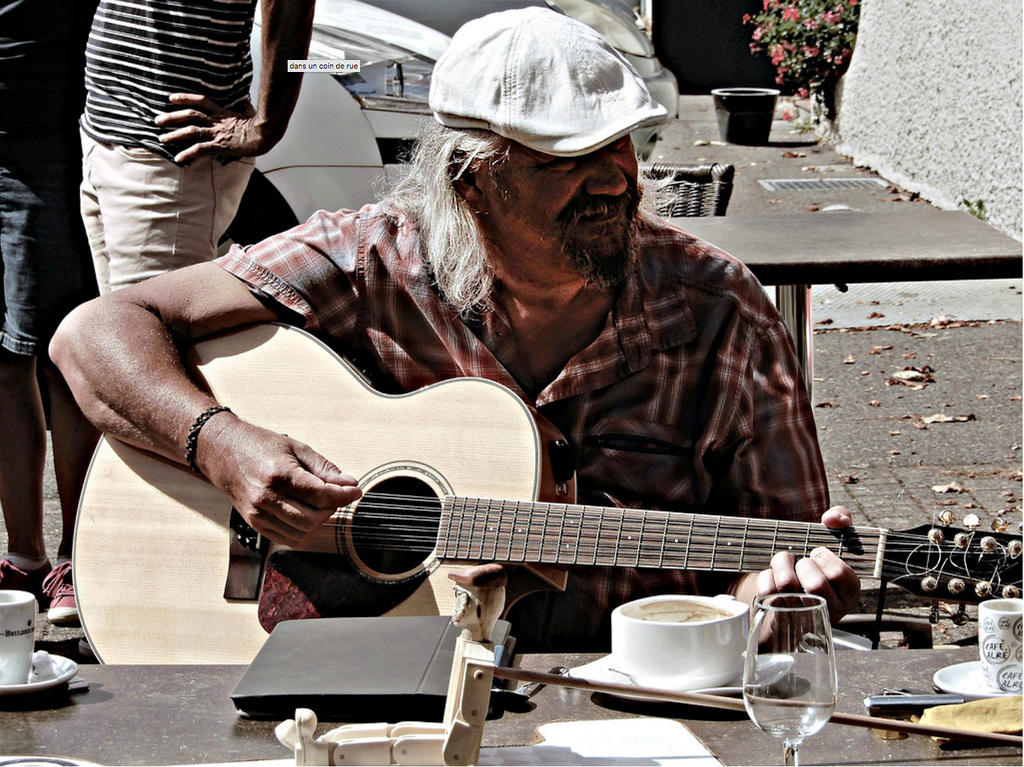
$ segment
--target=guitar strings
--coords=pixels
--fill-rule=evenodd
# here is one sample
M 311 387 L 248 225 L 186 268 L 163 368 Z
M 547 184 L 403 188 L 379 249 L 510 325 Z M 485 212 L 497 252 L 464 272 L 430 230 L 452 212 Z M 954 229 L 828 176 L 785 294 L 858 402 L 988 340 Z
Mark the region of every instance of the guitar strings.
M 585 516 L 596 513 L 601 518 L 595 523 L 601 528 L 617 510 L 625 516 L 619 521 L 621 533 L 630 525 L 641 525 L 636 532 L 642 536 L 648 534 L 643 528 L 650 526 L 650 518 L 659 515 L 666 518 L 666 527 L 688 526 L 691 534 L 700 533 L 702 527 L 710 530 L 716 539 L 719 533 L 734 531 L 757 532 L 758 527 L 779 535 L 771 540 L 786 543 L 808 540 L 815 545 L 835 544 L 836 537 L 826 530 L 806 523 L 724 517 L 719 518 L 671 512 L 657 511 L 640 512 L 632 510 L 619 510 L 601 507 L 564 507 L 569 513 L 562 512 L 563 516 L 579 515 L 584 522 L 583 529 L 587 529 Z M 432 511 L 439 517 L 441 513 L 440 507 L 434 502 L 418 497 L 397 496 L 385 503 L 366 501 L 361 504 L 359 518 L 364 519 L 376 518 L 390 522 L 391 529 L 398 529 L 398 524 L 404 517 L 396 511 L 412 512 L 406 519 L 411 522 L 418 522 L 417 528 L 424 526 L 424 510 Z M 501 517 L 512 516 L 513 525 L 522 525 L 524 513 L 528 527 L 535 524 L 532 516 L 541 515 L 542 520 L 549 519 L 556 507 L 524 512 L 518 508 L 508 509 L 504 507 L 498 511 L 498 524 L 494 525 L 495 511 L 470 513 L 473 521 L 486 517 L 491 529 L 503 527 Z M 888 539 L 890 547 L 902 537 L 916 548 L 928 542 L 922 535 L 906 535 L 889 530 Z M 871 537 L 867 541 L 869 547 L 875 547 L 873 540 L 884 531 L 868 527 Z M 414 501 L 420 503 L 400 506 L 405 501 Z M 866 528 L 853 528 L 862 534 Z M 372 512 L 371 509 L 382 509 L 383 513 Z M 787 524 L 791 526 L 788 530 L 793 535 L 786 535 Z M 531 503 L 534 510 L 538 504 Z M 435 524 L 433 519 L 426 524 Z
M 460 528 L 443 542 L 443 556 L 450 558 L 485 559 L 667 567 L 710 568 L 716 566 L 765 564 L 776 551 L 788 549 L 801 556 L 820 545 L 839 551 L 854 569 L 868 575 L 874 572 L 883 533 L 892 559 L 917 552 L 942 557 L 942 549 L 924 536 L 870 528 L 853 528 L 860 548 L 856 554 L 837 545 L 837 537 L 825 528 L 806 523 L 589 506 L 527 502 L 525 511 L 518 502 L 469 500 L 469 504 L 486 506 L 485 510 L 470 509 L 468 518 L 452 509 L 447 528 Z M 330 521 L 327 527 L 346 527 L 353 542 L 359 547 L 430 552 L 438 542 L 437 531 L 443 511 L 436 497 L 379 494 L 363 499 L 353 520 Z M 732 541 L 723 544 L 720 539 L 729 534 L 743 539 L 737 550 Z M 959 574 L 970 574 L 965 555 Z M 919 574 L 936 570 L 937 563 L 930 563 Z M 566 520 L 578 526 L 566 533 Z M 989 556 L 994 562 L 1001 559 L 997 551 Z M 572 537 L 573 545 L 563 544 L 565 536 Z M 557 531 L 554 543 L 545 539 Z
M 663 511 L 638 512 L 627 510 L 621 520 L 610 520 L 612 524 L 619 522 L 621 531 L 626 531 L 629 525 L 639 525 L 638 534 L 645 535 L 649 532 L 643 529 L 650 526 L 651 517 L 660 516 L 667 518 L 666 526 L 687 525 L 691 532 L 699 532 L 702 526 L 716 533 L 734 530 L 756 532 L 759 525 L 770 532 L 780 531 L 778 538 L 772 538 L 780 541 L 808 539 L 815 544 L 835 544 L 836 537 L 826 530 L 807 523 L 724 517 L 718 518 Z M 435 504 L 400 506 L 397 500 L 384 503 L 366 501 L 361 504 L 359 518 L 364 519 L 376 518 L 392 522 L 392 528 L 404 518 L 412 522 L 424 523 L 424 510 L 433 511 L 438 518 L 442 510 Z M 521 517 L 526 516 L 525 524 L 532 527 L 536 522 L 530 517 L 540 515 L 542 521 L 551 517 L 552 509 L 525 511 L 514 508 L 499 510 L 497 526 L 494 512 L 471 512 L 471 521 L 486 518 L 489 528 L 502 528 L 502 518 L 511 515 L 514 525 L 523 525 Z M 597 524 L 603 526 L 617 510 L 600 507 L 571 507 L 571 511 L 563 516 L 579 515 L 585 523 L 587 514 L 600 514 Z M 916 547 L 926 543 L 926 538 L 918 534 L 909 535 L 888 531 L 889 544 L 898 542 L 901 536 Z M 866 528 L 870 533 L 869 543 L 884 531 L 873 528 Z M 792 536 L 786 536 L 787 524 L 791 525 Z M 397 511 L 412 512 L 407 518 Z M 865 528 L 854 528 L 858 533 L 863 534 Z M 421 500 L 417 498 L 399 498 L 398 500 Z M 382 513 L 369 510 L 382 509 Z M 436 524 L 432 518 L 428 523 Z

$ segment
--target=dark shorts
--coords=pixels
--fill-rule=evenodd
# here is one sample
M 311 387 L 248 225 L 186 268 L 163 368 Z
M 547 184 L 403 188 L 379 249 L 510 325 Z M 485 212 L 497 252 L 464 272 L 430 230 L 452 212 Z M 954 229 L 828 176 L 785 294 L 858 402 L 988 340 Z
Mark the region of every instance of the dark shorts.
M 97 295 L 95 276 L 78 206 L 78 191 L 81 175 L 80 147 L 60 137 L 23 137 L 0 133 L 0 255 L 2 259 L 3 294 L 0 298 L 3 320 L 0 330 L 0 347 L 16 354 L 29 356 L 44 355 L 50 338 L 63 317 L 78 304 Z

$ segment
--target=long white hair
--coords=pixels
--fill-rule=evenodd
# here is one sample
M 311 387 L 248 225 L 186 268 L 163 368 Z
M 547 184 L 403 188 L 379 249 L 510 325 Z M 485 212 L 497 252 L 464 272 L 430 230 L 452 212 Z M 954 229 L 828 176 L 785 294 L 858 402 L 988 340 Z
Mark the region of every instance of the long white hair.
M 449 305 L 465 315 L 490 309 L 494 276 L 488 261 L 486 241 L 473 210 L 455 189 L 454 182 L 466 172 L 474 173 L 484 166 L 498 167 L 507 159 L 510 145 L 508 140 L 492 132 L 480 130 L 453 129 L 431 122 L 417 142 L 407 172 L 392 189 L 385 204 L 391 213 L 410 216 L 420 227 L 423 256 L 440 291 Z

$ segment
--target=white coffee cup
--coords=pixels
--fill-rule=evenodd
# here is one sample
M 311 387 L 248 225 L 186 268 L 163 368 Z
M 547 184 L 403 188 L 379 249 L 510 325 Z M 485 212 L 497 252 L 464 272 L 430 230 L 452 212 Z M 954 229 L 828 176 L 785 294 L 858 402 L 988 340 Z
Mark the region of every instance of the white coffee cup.
M 978 607 L 979 649 L 983 675 L 986 683 L 991 689 L 1012 694 L 1020 694 L 1022 690 L 1022 625 L 1024 621 L 1024 599 L 997 599 L 981 602 Z
M 35 622 L 38 608 L 34 595 L 28 592 L 13 590 L 0 590 L 0 685 L 4 686 L 25 684 L 29 681 L 35 636 Z
M 627 674 L 639 685 L 681 691 L 721 686 L 735 681 L 740 677 L 748 629 L 748 605 L 728 595 L 713 597 L 664 595 L 645 598 L 621 605 L 612 612 L 612 652 L 609 663 L 616 671 Z

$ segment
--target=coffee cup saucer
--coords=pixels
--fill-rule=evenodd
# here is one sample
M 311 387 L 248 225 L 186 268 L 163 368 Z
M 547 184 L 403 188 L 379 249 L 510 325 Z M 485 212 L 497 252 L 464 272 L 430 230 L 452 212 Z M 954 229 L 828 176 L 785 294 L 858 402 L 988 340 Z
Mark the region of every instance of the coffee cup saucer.
M 690 684 L 672 684 L 672 677 L 646 677 L 638 678 L 617 668 L 614 655 L 608 655 L 568 671 L 568 676 L 598 683 L 615 683 L 663 689 L 673 692 L 687 692 L 735 697 L 741 695 L 740 679 L 738 676 L 727 685 L 711 687 L 694 687 Z M 671 703 L 662 699 L 640 694 L 617 693 L 606 693 L 624 699 L 648 702 Z
M 42 651 L 37 651 L 33 656 L 32 669 L 27 683 L 8 685 L 0 685 L 0 696 L 21 695 L 36 693 L 52 688 L 65 683 L 72 679 L 78 672 L 78 665 L 73 661 L 67 658 Z
M 961 694 L 966 702 L 979 699 L 1011 696 L 1020 693 L 1008 693 L 992 689 L 985 683 L 981 661 L 972 661 L 953 665 L 945 667 L 936 672 L 933 677 L 933 684 L 943 692 Z

